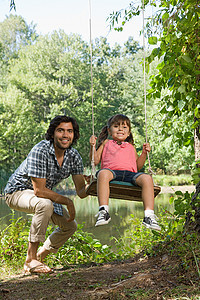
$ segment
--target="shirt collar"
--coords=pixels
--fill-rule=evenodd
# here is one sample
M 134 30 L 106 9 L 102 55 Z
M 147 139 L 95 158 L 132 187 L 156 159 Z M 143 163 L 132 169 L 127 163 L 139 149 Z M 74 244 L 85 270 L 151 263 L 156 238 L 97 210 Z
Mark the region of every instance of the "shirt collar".
M 113 143 L 121 147 L 122 148 L 126 147 L 127 143 L 128 142 L 121 142 L 120 145 L 117 141 L 113 140 L 112 141 Z

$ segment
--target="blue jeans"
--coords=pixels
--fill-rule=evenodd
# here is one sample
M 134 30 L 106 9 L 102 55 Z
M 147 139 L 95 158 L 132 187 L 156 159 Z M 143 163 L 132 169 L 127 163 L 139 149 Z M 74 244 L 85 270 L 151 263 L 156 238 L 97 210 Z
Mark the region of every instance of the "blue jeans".
M 108 170 L 112 172 L 113 174 L 113 178 L 110 182 L 114 181 L 118 181 L 127 182 L 134 184 L 136 186 L 137 186 L 136 179 L 141 175 L 145 173 L 139 172 L 133 172 L 125 170 L 116 170 L 106 169 L 102 169 L 98 171 L 97 170 L 96 177 L 97 177 L 99 172 L 102 170 Z

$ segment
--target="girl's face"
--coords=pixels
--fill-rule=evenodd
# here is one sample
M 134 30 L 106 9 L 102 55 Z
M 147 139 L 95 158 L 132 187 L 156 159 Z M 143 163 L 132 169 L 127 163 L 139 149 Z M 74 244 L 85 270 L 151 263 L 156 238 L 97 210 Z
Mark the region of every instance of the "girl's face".
M 111 126 L 108 130 L 109 133 L 113 139 L 113 140 L 121 142 L 126 140 L 130 133 L 130 129 L 126 122 L 127 121 L 120 121 L 111 125 Z

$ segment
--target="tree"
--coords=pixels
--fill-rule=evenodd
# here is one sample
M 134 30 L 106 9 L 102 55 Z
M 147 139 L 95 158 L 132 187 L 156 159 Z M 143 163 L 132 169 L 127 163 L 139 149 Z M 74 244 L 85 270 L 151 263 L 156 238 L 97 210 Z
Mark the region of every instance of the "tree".
M 33 43 L 36 39 L 38 35 L 36 34 L 35 27 L 37 26 L 32 24 L 32 22 L 29 26 L 21 16 L 17 16 L 11 15 L 10 16 L 6 18 L 3 22 L 0 23 L 0 43 L 3 50 L 3 58 L 6 62 L 9 59 L 17 57 L 18 52 L 20 48 L 26 45 Z
M 195 0 L 161 0 L 158 2 L 145 1 L 145 5 L 150 4 L 155 6 L 155 3 L 159 3 L 151 24 L 147 23 L 148 34 L 150 34 L 149 43 L 156 45 L 159 40 L 159 46 L 153 49 L 148 59 L 149 64 L 157 58 L 163 60 L 158 66 L 159 73 L 153 77 L 151 84 L 151 89 L 148 96 L 156 99 L 159 95 L 162 106 L 161 112 L 164 116 L 166 132 L 167 132 L 171 123 L 171 119 L 176 115 L 178 123 L 180 117 L 185 113 L 187 124 L 193 119 L 193 124 L 191 130 L 185 134 L 179 134 L 180 144 L 187 145 L 194 143 L 196 166 L 200 167 L 199 155 L 200 151 L 200 137 L 199 133 L 200 127 L 200 105 L 199 97 L 200 61 L 199 50 L 200 42 L 199 35 L 200 31 L 199 12 L 199 3 Z M 141 6 L 135 7 L 132 1 L 128 8 L 119 12 L 114 13 L 110 16 L 111 26 L 122 17 L 122 26 L 118 27 L 118 30 L 121 30 L 125 23 L 135 16 L 141 13 Z M 197 231 L 200 231 L 200 226 L 199 222 L 200 216 L 199 199 L 200 187 L 199 179 L 200 169 L 197 170 L 197 177 L 196 196 L 192 198 L 191 206 L 195 211 L 195 221 L 194 226 Z M 158 30 L 160 35 L 155 35 Z
M 38 124 L 35 119 L 33 111 L 34 111 L 33 107 L 30 102 L 26 99 L 22 93 L 13 86 L 9 86 L 6 93 L 1 92 L 0 95 L 0 180 L 1 188 L 5 186 L 7 179 L 12 172 L 16 169 L 26 156 L 31 148 L 43 137 L 45 126 L 45 124 Z
M 16 59 L 18 57 L 18 53 L 21 48 L 27 45 L 34 43 L 37 37 L 35 29 L 35 25 L 31 24 L 29 26 L 21 16 L 15 16 L 11 15 L 4 20 L 4 21 L 0 23 L 0 86 L 5 89 L 6 84 L 7 86 L 6 80 L 7 74 L 9 70 L 9 63 L 12 59 Z

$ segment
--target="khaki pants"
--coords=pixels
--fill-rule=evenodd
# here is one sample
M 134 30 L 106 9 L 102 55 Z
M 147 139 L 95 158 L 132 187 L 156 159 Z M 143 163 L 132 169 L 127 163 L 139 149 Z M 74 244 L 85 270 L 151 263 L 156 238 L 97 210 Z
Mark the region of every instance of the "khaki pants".
M 16 210 L 28 213 L 34 213 L 32 220 L 29 235 L 28 242 L 44 242 L 45 249 L 51 252 L 56 253 L 61 246 L 73 235 L 77 228 L 77 224 L 75 220 L 71 222 L 67 223 L 67 219 L 70 217 L 67 211 L 63 206 L 63 216 L 54 213 L 53 202 L 48 199 L 36 197 L 33 190 L 26 190 L 22 191 L 17 191 L 11 194 L 5 194 L 6 202 L 9 207 Z M 45 242 L 45 236 L 48 224 L 51 220 L 57 227 Z

